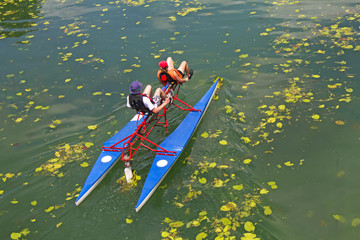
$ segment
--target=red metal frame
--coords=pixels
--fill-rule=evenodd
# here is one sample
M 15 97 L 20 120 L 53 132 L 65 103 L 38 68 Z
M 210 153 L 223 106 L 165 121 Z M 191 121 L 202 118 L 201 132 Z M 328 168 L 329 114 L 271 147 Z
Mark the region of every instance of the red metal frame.
M 172 90 L 174 94 L 173 99 L 178 101 L 184 105 L 189 108 L 184 108 L 174 103 L 168 105 L 168 107 L 164 108 L 162 114 L 144 114 L 141 112 L 138 113 L 137 122 L 137 127 L 136 131 L 132 134 L 112 145 L 108 147 L 103 147 L 103 151 L 111 151 L 122 152 L 121 160 L 125 162 L 129 162 L 141 146 L 142 146 L 154 152 L 159 155 L 175 156 L 177 151 L 169 151 L 155 143 L 147 138 L 154 128 L 158 126 L 165 127 L 168 133 L 168 125 L 166 113 L 169 107 L 173 104 L 180 109 L 186 111 L 199 111 L 183 101 L 177 98 L 180 87 L 180 84 L 176 83 L 171 84 L 164 93 L 168 94 Z M 149 146 L 144 144 L 146 142 L 159 149 L 154 149 Z M 147 129 L 153 122 L 155 124 L 149 129 Z M 140 143 L 136 145 L 139 139 Z

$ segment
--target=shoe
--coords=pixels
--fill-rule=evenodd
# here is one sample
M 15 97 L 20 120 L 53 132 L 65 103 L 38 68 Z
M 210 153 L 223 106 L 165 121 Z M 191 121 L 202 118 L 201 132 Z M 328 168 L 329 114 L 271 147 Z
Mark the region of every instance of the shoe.
M 189 81 L 193 75 L 194 71 L 193 73 L 193 69 L 190 69 L 188 76 Z

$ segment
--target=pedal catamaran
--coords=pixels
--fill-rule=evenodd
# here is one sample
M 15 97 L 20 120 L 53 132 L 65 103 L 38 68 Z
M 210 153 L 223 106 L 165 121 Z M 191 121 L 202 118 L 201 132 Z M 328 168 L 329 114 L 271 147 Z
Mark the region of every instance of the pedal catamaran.
M 174 91 L 174 102 L 171 104 L 182 110 L 190 111 L 180 125 L 159 145 L 149 140 L 148 136 L 156 126 L 164 126 L 168 132 L 168 126 L 166 114 L 169 107 L 163 109 L 162 113 L 154 114 L 143 114 L 139 112 L 133 117 L 131 121 L 112 137 L 104 143 L 100 154 L 75 202 L 77 206 L 86 198 L 120 159 L 125 163 L 125 174 L 129 182 L 132 176 L 130 164 L 130 160 L 141 146 L 157 153 L 144 184 L 140 197 L 136 206 L 136 211 L 139 211 L 160 184 L 176 161 L 192 136 L 205 113 L 222 79 L 218 77 L 211 87 L 194 107 L 191 106 L 178 98 L 180 84 L 172 84 L 165 92 Z

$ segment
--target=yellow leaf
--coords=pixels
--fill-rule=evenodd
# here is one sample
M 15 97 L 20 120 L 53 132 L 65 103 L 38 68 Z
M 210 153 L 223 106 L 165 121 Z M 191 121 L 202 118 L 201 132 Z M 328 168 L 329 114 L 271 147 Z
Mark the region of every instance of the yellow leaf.
M 207 215 L 207 212 L 205 211 L 203 211 L 199 213 L 199 216 L 203 216 Z
M 278 107 L 279 111 L 284 111 L 286 109 L 285 105 L 279 105 Z
M 178 208 L 182 208 L 184 205 L 178 202 L 174 202 L 174 205 L 178 207 Z
M 201 134 L 201 137 L 206 138 L 210 137 L 208 136 L 210 135 L 206 132 L 205 132 Z
M 122 72 L 127 73 L 134 71 L 131 69 L 126 69 Z
M 86 162 L 84 162 L 80 164 L 81 167 L 85 167 L 84 168 L 89 166 L 90 165 Z
M 236 209 L 237 205 L 233 202 L 228 202 L 227 204 L 222 206 L 220 209 L 223 211 L 229 211 L 233 209 Z
M 54 208 L 54 206 L 51 206 L 43 211 L 47 212 L 51 212 Z
M 253 232 L 255 229 L 255 227 L 252 222 L 248 221 L 244 224 L 244 229 L 248 232 Z
M 168 225 L 173 228 L 178 228 L 184 225 L 184 223 L 180 221 L 176 221 L 178 222 L 173 222 Z
M 4 190 L 0 190 L 0 194 L 1 196 L 4 192 Z
M 256 236 L 256 234 L 250 233 L 244 233 L 244 237 L 241 237 L 241 240 L 260 240 L 260 238 L 255 238 Z
M 15 205 L 16 204 L 18 204 L 18 201 L 15 199 L 10 202 Z
M 272 213 L 272 209 L 271 211 L 270 206 L 264 206 L 264 214 L 267 215 L 271 215 Z
M 338 120 L 334 122 L 338 125 L 344 125 L 346 123 L 344 121 Z
M 269 193 L 270 192 L 266 189 L 264 188 L 260 190 L 260 194 L 263 194 L 264 195 Z
M 203 232 L 200 232 L 198 235 L 197 233 L 196 240 L 202 240 L 206 238 L 207 236 L 207 234 Z
M 98 95 L 102 95 L 102 92 L 95 92 L 91 95 L 97 96 Z
M 32 206 L 36 206 L 37 205 L 37 201 L 32 201 L 31 204 Z
M 223 225 L 228 226 L 226 225 L 231 225 L 231 220 L 230 220 L 227 218 L 222 218 L 221 221 L 223 224 Z
M 132 219 L 126 218 L 126 223 L 128 224 L 130 224 L 134 221 Z
M 20 234 L 25 236 L 29 234 L 30 232 L 28 228 L 23 229 L 20 233 Z
M 17 123 L 21 122 L 23 119 L 22 118 L 18 118 L 14 121 Z
M 95 144 L 91 142 L 85 142 L 85 147 L 89 148 Z
M 238 190 L 239 190 L 239 191 L 243 189 L 243 184 L 239 184 L 241 185 L 235 185 L 234 184 L 233 189 Z
M 347 222 L 346 221 L 346 220 L 343 216 L 335 214 L 333 215 L 334 219 L 335 219 L 340 222 L 343 223 Z
M 312 117 L 314 120 L 319 120 L 320 116 L 317 114 L 313 114 Z
M 360 218 L 354 218 L 352 221 L 352 226 L 355 227 L 356 227 L 360 225 Z
M 250 159 L 246 159 L 242 161 L 244 162 L 242 163 L 246 164 L 250 164 L 252 160 Z
M 293 166 L 294 164 L 289 161 L 288 161 L 283 164 L 286 166 Z
M 219 187 L 223 186 L 223 181 L 219 179 L 220 180 L 216 179 L 215 178 L 215 182 L 214 187 Z
M 272 117 L 266 120 L 268 121 L 266 122 L 270 123 L 274 123 L 276 120 L 276 118 Z
M 231 209 L 229 206 L 225 205 L 223 205 L 220 209 L 223 211 L 230 211 Z
M 42 167 L 39 167 L 34 170 L 37 172 L 41 172 L 42 171 Z
M 198 179 L 201 184 L 205 184 L 207 182 L 206 178 L 200 178 Z
M 161 233 L 161 236 L 164 238 L 168 237 L 169 235 L 170 237 L 170 233 L 169 233 L 165 231 Z
M 246 144 L 251 142 L 251 140 L 247 137 L 241 137 L 241 138 L 244 142 Z
M 19 233 L 14 233 L 16 232 L 12 233 L 10 237 L 12 238 L 10 239 L 16 240 L 20 238 L 21 238 L 21 234 Z
M 232 107 L 228 105 L 226 107 L 225 105 L 226 113 L 231 113 L 232 111 Z
M 279 121 L 276 125 L 276 127 L 281 128 L 282 128 L 283 124 L 280 122 Z
M 62 222 L 58 222 L 60 223 L 56 224 L 56 227 L 59 228 L 62 224 Z
M 96 125 L 90 125 L 89 124 L 88 129 L 93 130 L 97 129 L 98 126 Z
M 219 165 L 218 168 L 221 169 L 226 169 L 230 167 L 227 165 Z
M 6 173 L 5 176 L 6 177 L 9 179 L 13 177 L 15 174 L 11 173 Z
M 211 164 L 210 162 L 209 167 L 212 168 L 216 167 L 216 163 L 214 162 L 212 163 Z
M 272 189 L 276 189 L 277 187 L 276 182 L 272 181 L 268 182 L 268 184 Z
M 218 142 L 222 145 L 227 145 L 228 144 L 226 140 L 222 140 Z

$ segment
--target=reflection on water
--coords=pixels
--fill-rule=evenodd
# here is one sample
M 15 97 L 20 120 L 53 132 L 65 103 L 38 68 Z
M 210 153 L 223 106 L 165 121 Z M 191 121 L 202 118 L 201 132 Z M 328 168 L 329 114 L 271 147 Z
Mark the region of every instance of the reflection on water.
M 40 9 L 42 1 L 26 1 L 16 0 L 14 1 L 4 1 L 0 2 L 0 6 L 2 10 L 0 14 L 0 39 L 11 37 L 20 37 L 28 33 L 36 30 L 37 23 L 36 20 L 37 18 L 41 17 Z
M 356 1 L 187 1 L 116 1 L 112 2 L 22 1 L 0 2 L 0 46 L 4 53 L 0 59 L 1 78 L 0 113 L 0 147 L 1 151 L 0 218 L 6 229 L 0 235 L 4 239 L 81 239 L 118 238 L 119 234 L 126 239 L 269 239 L 354 239 L 359 235 L 360 215 L 355 211 L 360 193 L 357 189 L 359 109 L 358 82 L 360 7 Z M 156 87 L 157 62 L 171 55 L 177 63 L 185 59 L 195 71 L 193 79 L 182 86 L 181 97 L 191 104 L 195 103 L 211 84 L 211 80 L 218 75 L 225 79 L 217 100 L 213 102 L 193 138 L 175 166 L 141 212 L 135 214 L 134 207 L 154 156 L 147 151 L 140 151 L 133 165 L 141 179 L 137 187 L 125 192 L 116 181 L 123 175 L 123 164 L 114 167 L 103 181 L 79 207 L 74 207 L 74 200 L 99 153 L 102 144 L 131 119 L 134 113 L 124 106 L 129 83 L 136 79 Z M 186 114 L 175 110 L 168 113 L 173 131 Z M 166 138 L 163 133 L 155 131 L 154 140 Z

